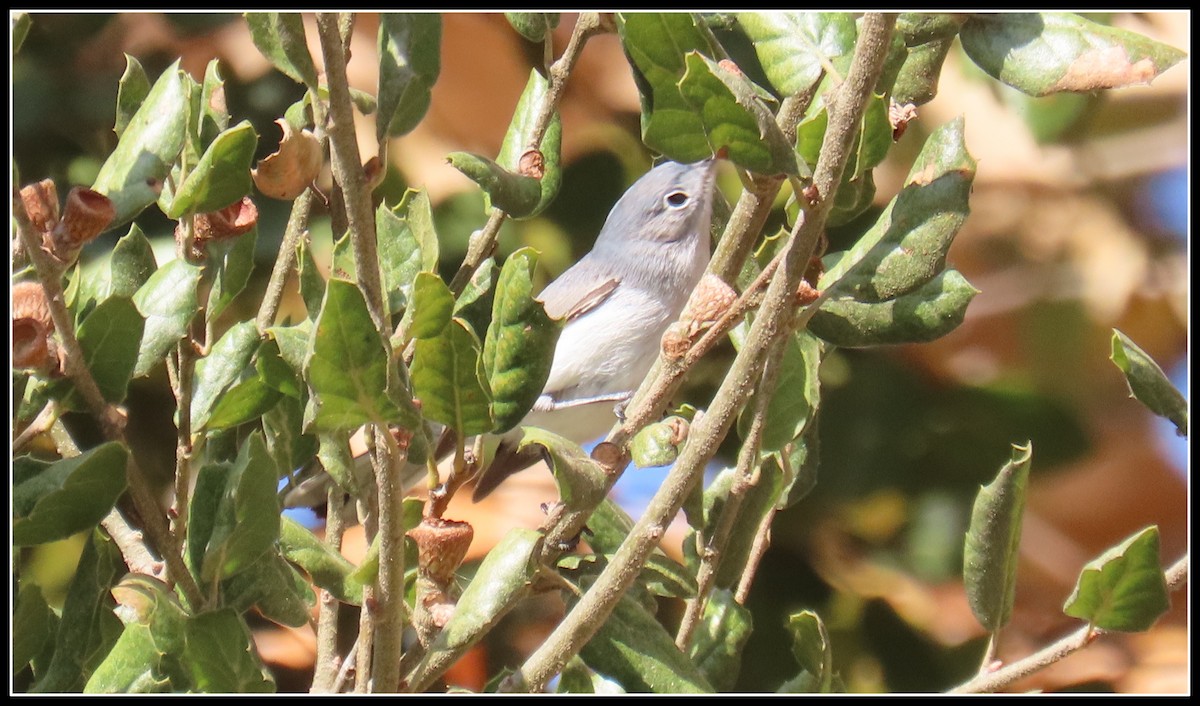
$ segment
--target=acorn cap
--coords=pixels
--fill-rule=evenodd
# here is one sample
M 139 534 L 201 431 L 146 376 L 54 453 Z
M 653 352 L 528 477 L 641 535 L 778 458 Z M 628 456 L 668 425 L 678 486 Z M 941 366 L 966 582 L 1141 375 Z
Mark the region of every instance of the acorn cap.
M 418 562 L 420 574 L 427 576 L 440 585 L 448 585 L 453 578 L 455 572 L 465 557 L 474 535 L 472 526 L 466 522 L 430 517 L 425 517 L 418 526 L 408 532 L 418 547 Z
M 64 261 L 71 259 L 78 249 L 101 234 L 115 218 L 116 214 L 114 205 L 108 197 L 90 189 L 82 187 L 74 187 L 68 194 L 61 219 L 53 230 L 51 240 L 54 254 Z

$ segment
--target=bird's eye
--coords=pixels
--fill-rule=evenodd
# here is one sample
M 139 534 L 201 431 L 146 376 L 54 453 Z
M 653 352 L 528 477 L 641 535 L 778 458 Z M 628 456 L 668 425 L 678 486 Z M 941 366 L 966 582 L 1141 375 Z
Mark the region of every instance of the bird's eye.
M 687 204 L 690 199 L 689 195 L 686 192 L 676 191 L 669 194 L 665 197 L 665 202 L 668 207 L 675 209 L 681 208 Z

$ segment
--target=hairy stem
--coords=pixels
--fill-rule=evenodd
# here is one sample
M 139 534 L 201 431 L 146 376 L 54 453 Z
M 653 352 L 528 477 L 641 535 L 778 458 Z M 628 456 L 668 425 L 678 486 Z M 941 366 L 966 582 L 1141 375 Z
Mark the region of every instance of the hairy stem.
M 403 493 L 398 480 L 408 454 L 387 429 L 381 426 L 376 432 L 376 437 L 384 439 L 388 446 L 388 464 L 385 468 L 386 477 L 376 478 L 379 491 L 380 520 L 378 589 L 377 594 L 378 610 L 373 660 L 374 692 L 397 692 L 400 682 L 400 663 L 403 655 L 402 640 L 407 617 L 404 596 L 404 547 L 405 527 L 402 507 Z
M 319 601 L 316 632 L 317 646 L 314 669 L 314 677 L 310 693 L 335 693 L 335 685 L 341 665 L 337 649 L 339 631 L 338 626 L 340 602 L 326 590 L 318 589 Z M 325 531 L 325 544 L 340 555 L 344 530 L 343 511 L 343 490 L 334 484 L 327 491 L 327 513 Z

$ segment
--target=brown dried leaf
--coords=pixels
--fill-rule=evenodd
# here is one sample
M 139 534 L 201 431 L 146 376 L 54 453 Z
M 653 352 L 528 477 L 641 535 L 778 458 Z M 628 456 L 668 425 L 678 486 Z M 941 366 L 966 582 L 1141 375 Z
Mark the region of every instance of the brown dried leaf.
M 297 134 L 285 120 L 279 119 L 277 123 L 282 127 L 283 135 L 278 151 L 261 160 L 251 173 L 256 186 L 264 195 L 281 200 L 291 200 L 297 197 L 316 179 L 323 162 L 319 141 L 309 130 L 302 130 Z

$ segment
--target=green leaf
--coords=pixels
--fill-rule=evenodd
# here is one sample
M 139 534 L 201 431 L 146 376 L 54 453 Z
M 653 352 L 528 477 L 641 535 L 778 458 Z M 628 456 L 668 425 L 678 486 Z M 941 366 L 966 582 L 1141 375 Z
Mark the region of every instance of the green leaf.
M 196 118 L 198 122 L 196 134 L 199 138 L 199 144 L 208 147 L 222 133 L 229 128 L 230 117 L 226 106 L 224 82 L 219 73 L 218 59 L 212 59 L 207 65 L 201 90 L 200 109 Z
M 675 441 L 676 429 L 665 420 L 650 424 L 640 430 L 631 441 L 629 448 L 631 459 L 638 468 L 645 468 L 663 466 L 673 463 L 678 457 L 686 438 L 677 443 Z
M 299 281 L 300 293 L 305 305 L 308 318 L 310 321 L 315 319 L 319 313 L 325 290 L 325 279 L 313 258 L 310 245 L 304 239 L 300 239 L 297 248 L 297 277 Z M 377 234 L 380 234 L 380 245 L 386 242 L 377 224 Z M 389 290 L 389 300 L 391 295 Z
M 635 599 L 627 595 L 621 597 L 610 616 L 602 623 L 593 638 L 586 643 L 579 654 L 588 667 L 613 679 L 629 692 L 676 693 L 712 693 L 713 689 L 696 665 L 675 646 L 674 639 L 657 620 Z
M 551 31 L 558 26 L 560 19 L 560 13 L 512 12 L 505 12 L 505 17 L 513 28 L 525 38 L 533 42 L 543 42 Z
M 314 584 L 329 592 L 338 600 L 353 605 L 361 605 L 363 584 L 354 578 L 355 567 L 339 553 L 333 550 L 304 527 L 285 515 L 281 518 L 280 533 L 280 549 L 284 558 L 309 574 Z
M 883 95 L 872 95 L 865 107 L 865 112 L 854 139 L 842 179 L 842 185 L 862 180 L 869 170 L 883 161 L 893 143 L 893 130 L 888 113 L 888 101 Z M 828 110 L 823 105 L 820 110 L 810 114 L 797 125 L 795 151 L 806 165 L 815 167 L 823 143 L 828 122 Z M 840 206 L 847 207 L 844 200 Z
M 959 35 L 965 53 L 989 75 L 1032 96 L 1042 96 L 1061 91 L 1087 92 L 1149 83 L 1153 79 L 1186 57 L 1186 53 L 1132 32 L 1098 24 L 1073 13 L 1043 12 L 1026 13 L 973 14 L 962 27 Z
M 857 34 L 853 15 L 842 12 L 739 12 L 737 16 L 738 23 L 750 39 L 767 78 L 781 95 L 790 96 L 811 90 L 823 75 L 824 66 L 852 54 Z
M 318 88 L 317 73 L 308 49 L 303 22 L 299 13 L 261 13 L 247 12 L 245 17 L 255 44 L 274 66 L 297 82 L 305 84 L 314 91 Z
M 499 269 L 494 259 L 489 258 L 478 267 L 455 304 L 454 314 L 468 322 L 472 329 L 486 331 L 489 326 L 495 291 L 495 284 Z
M 975 500 L 965 545 L 963 575 L 969 603 L 975 616 L 986 629 L 995 633 L 1010 619 L 1015 592 L 1017 556 L 1032 454 L 1032 443 L 1024 446 L 1014 446 L 1011 460 L 1003 466 L 993 483 L 982 487 Z
M 95 668 L 109 651 L 121 633 L 121 623 L 113 613 L 114 602 L 109 589 L 126 570 L 119 552 L 112 541 L 103 537 L 99 531 L 93 531 L 85 545 L 64 603 L 50 663 L 30 691 L 36 693 L 80 692 Z
M 788 616 L 787 627 L 792 636 L 792 652 L 801 668 L 801 673 L 779 689 L 780 693 L 830 693 L 834 691 L 831 647 L 828 634 L 821 618 L 815 612 L 806 610 Z
M 214 406 L 243 373 L 259 345 L 259 337 L 255 322 L 245 321 L 234 325 L 213 345 L 208 356 L 196 363 L 195 384 L 190 411 L 194 432 L 204 429 Z
M 427 272 L 418 272 L 412 291 L 412 301 L 405 314 L 407 335 L 416 339 L 432 338 L 438 336 L 448 325 L 453 315 L 454 297 L 449 288 L 438 275 Z
M 204 550 L 200 574 L 203 581 L 210 581 L 217 577 L 227 578 L 245 569 L 261 558 L 280 537 L 280 508 L 275 489 L 278 476 L 274 463 L 267 451 L 260 432 L 254 432 L 243 445 L 236 461 L 225 476 L 223 492 L 216 511 L 211 535 Z
M 819 340 L 807 332 L 800 332 L 788 340 L 779 367 L 779 373 L 768 404 L 761 437 L 761 453 L 778 452 L 801 435 L 815 412 L 820 399 L 820 383 L 818 374 L 824 348 Z M 753 415 L 752 411 L 757 408 L 757 391 L 739 419 L 739 434 L 746 438 Z M 736 349 L 740 349 L 749 330 L 749 321 L 740 324 L 731 331 L 730 338 Z
M 306 393 L 295 369 L 283 359 L 278 343 L 274 339 L 268 338 L 261 342 L 255 356 L 254 366 L 259 378 L 265 384 L 272 389 L 296 399 L 302 399 Z
M 354 283 L 332 278 L 328 283 L 325 297 L 304 365 L 304 375 L 311 389 L 310 409 L 306 411 L 306 422 L 319 431 L 353 429 L 370 422 L 382 423 L 403 422 L 410 427 L 414 421 L 411 410 L 400 410 L 387 393 L 389 356 L 387 349 L 369 314 L 362 294 Z
M 781 510 L 792 506 L 804 498 L 815 488 L 818 478 L 819 449 L 818 414 L 809 421 L 800 437 L 784 448 L 777 460 L 785 470 L 783 500 L 779 506 Z M 786 467 L 782 464 L 786 459 Z
M 257 419 L 275 406 L 282 396 L 280 392 L 266 384 L 260 377 L 250 377 L 234 385 L 223 395 L 219 398 L 204 425 L 208 432 L 231 428 Z
M 119 404 L 125 399 L 129 382 L 139 355 L 139 346 L 142 341 L 145 323 L 131 299 L 124 297 L 110 297 L 99 304 L 84 320 L 77 330 L 78 339 L 83 352 L 83 358 L 105 400 Z M 80 395 L 75 391 L 64 402 L 65 406 L 72 409 L 85 409 Z
M 133 297 L 134 304 L 145 319 L 145 325 L 134 373 L 137 378 L 148 374 L 153 368 L 185 334 L 193 316 L 197 310 L 197 291 L 201 270 L 180 258 L 167 263 L 153 273 Z
M 714 585 L 721 588 L 735 588 L 740 579 L 762 520 L 780 501 L 783 490 L 783 473 L 775 461 L 767 459 L 761 464 L 757 483 L 752 485 L 743 498 L 735 526 L 721 554 Z M 702 537 L 713 537 L 720 516 L 725 510 L 736 473 L 736 468 L 728 468 L 718 475 L 704 493 L 704 508 L 705 528 Z M 695 542 L 685 542 L 685 552 L 695 552 Z
M 275 405 L 262 416 L 265 440 L 269 451 L 275 460 L 277 469 L 285 473 L 307 466 L 316 456 L 318 444 L 315 436 L 303 433 L 303 401 L 284 394 Z
M 423 403 L 423 413 L 427 418 L 443 423 L 463 435 L 472 435 L 489 431 L 494 427 L 491 412 L 491 396 L 481 360 L 478 340 L 461 319 L 455 319 L 436 337 L 417 340 L 411 370 L 413 393 Z
M 719 692 L 733 691 L 741 667 L 743 650 L 753 628 L 752 616 L 749 610 L 735 601 L 733 592 L 727 589 L 720 589 L 713 592 L 705 606 L 704 614 L 696 629 L 688 655 L 709 683 Z
M 281 357 L 294 370 L 300 373 L 304 368 L 304 363 L 308 350 L 314 326 L 314 319 L 306 319 L 293 326 L 275 326 L 268 329 L 268 334 L 278 345 Z M 319 313 L 320 307 L 313 314 Z
M 643 141 L 650 147 L 677 161 L 695 162 L 713 155 L 702 118 L 681 93 L 679 83 L 686 70 L 685 56 L 694 50 L 709 56 L 713 53 L 706 34 L 696 24 L 693 16 L 686 13 L 619 13 L 616 17 L 622 45 L 633 69 L 641 100 L 641 125 Z
M 186 131 L 187 101 L 182 74 L 177 60 L 160 75 L 122 133 L 116 148 L 101 167 L 92 188 L 112 200 L 116 215 L 110 226 L 115 227 L 126 223 L 145 208 L 158 200 L 159 190 L 183 147 Z
M 944 61 L 953 43 L 953 37 L 921 44 L 910 48 L 907 56 L 898 74 L 892 89 L 892 100 L 901 105 L 910 103 L 919 106 L 929 102 L 936 96 L 938 84 Z
M 75 457 L 58 461 L 13 487 L 12 498 L 14 515 L 12 538 L 14 546 L 26 546 L 60 540 L 97 525 L 109 512 L 126 487 L 127 449 L 116 442 L 108 442 Z
M 166 216 L 177 220 L 186 214 L 213 212 L 232 204 L 251 192 L 253 184 L 250 172 L 258 138 L 252 124 L 244 120 L 236 126 L 221 133 L 204 152 L 199 162 L 176 191 Z
M 30 580 L 21 580 L 12 619 L 12 641 L 13 675 L 20 673 L 31 660 L 41 653 L 44 647 L 52 642 L 55 632 L 55 616 L 53 611 L 47 604 L 38 585 Z
M 1111 358 L 1115 365 L 1123 372 L 1132 395 L 1154 413 L 1169 420 L 1174 424 L 1179 435 L 1186 437 L 1188 433 L 1188 413 L 1187 400 L 1172 384 L 1159 365 L 1129 338 L 1114 328 Z
M 959 32 L 967 17 L 957 13 L 940 13 L 906 12 L 898 15 L 895 31 L 909 48 L 952 40 Z
M 880 303 L 865 303 L 846 298 L 828 300 L 810 321 L 808 330 L 829 343 L 844 347 L 856 347 L 932 341 L 954 330 L 963 320 L 968 305 L 978 291 L 955 270 L 946 270 L 913 292 Z
M 522 156 L 527 150 L 535 148 L 532 142 L 534 128 L 549 88 L 549 81 L 537 69 L 533 69 L 516 107 L 496 160 L 498 164 L 511 172 L 518 173 Z M 536 147 L 542 156 L 542 175 L 540 181 L 541 196 L 537 205 L 524 217 L 532 217 L 542 212 L 556 196 L 561 184 L 561 116 L 555 111 L 541 141 Z M 485 207 L 490 208 L 491 202 L 489 195 L 485 192 Z
M 774 116 L 758 96 L 749 80 L 693 50 L 685 55 L 685 72 L 677 87 L 684 100 L 701 119 L 709 147 L 709 152 L 698 156 L 700 160 L 725 149 L 729 160 L 742 167 L 761 174 L 808 174 L 807 170 L 801 171 L 792 148 L 775 121 Z
M 146 283 L 157 267 L 151 243 L 136 224 L 132 224 L 128 233 L 119 240 L 114 247 L 109 265 L 109 278 L 108 289 L 103 298 L 112 297 L 133 297 L 139 288 Z
M 1079 618 L 1100 629 L 1133 632 L 1148 630 L 1171 606 L 1165 579 L 1160 563 L 1160 540 L 1158 526 L 1150 526 L 1136 533 L 1086 565 L 1083 569 L 1072 593 L 1064 605 L 1064 613 Z
M 860 302 L 882 302 L 910 292 L 927 283 L 944 270 L 947 252 L 969 212 L 968 201 L 975 172 L 975 163 L 965 148 L 963 120 L 959 118 L 942 126 L 929 137 L 913 165 L 902 189 L 867 232 L 847 252 L 826 258 L 826 270 L 817 284 L 820 289 L 832 288 L 834 296 L 849 296 Z
M 484 558 L 471 581 L 460 596 L 453 616 L 431 645 L 421 664 L 425 664 L 436 658 L 445 659 L 445 653 L 460 654 L 486 634 L 525 595 L 527 586 L 537 569 L 537 559 L 543 540 L 542 533 L 530 529 L 514 528 L 508 532 Z
M 431 90 L 440 72 L 441 16 L 435 13 L 389 13 L 380 14 L 378 41 L 379 70 L 377 132 L 377 139 L 382 142 L 386 137 L 404 135 L 414 129 L 428 110 Z
M 517 444 L 517 451 L 523 450 L 531 444 L 540 446 L 548 453 L 551 467 L 558 488 L 561 501 L 569 508 L 575 509 L 591 506 L 603 493 L 606 487 L 606 478 L 603 467 L 595 461 L 577 444 L 557 434 L 535 427 L 521 427 L 522 435 Z
M 483 351 L 483 366 L 492 396 L 492 409 L 497 433 L 508 431 L 519 423 L 532 407 L 548 379 L 557 341 L 563 326 L 562 322 L 550 318 L 541 302 L 533 297 L 533 274 L 537 264 L 537 252 L 531 248 L 521 248 L 510 255 L 504 264 L 497 283 L 491 322 L 487 330 Z
M 285 560 L 277 553 L 272 552 L 263 560 L 255 563 L 246 570 L 221 583 L 223 605 L 242 613 L 256 605 L 262 616 L 278 624 L 293 627 L 301 627 L 308 624 L 310 617 L 310 609 L 315 603 L 315 595 L 304 578 Z
M 226 489 L 231 469 L 225 464 L 208 464 L 200 467 L 191 495 L 188 514 L 186 552 L 185 559 L 193 574 L 199 574 L 209 542 L 212 538 L 217 522 L 218 512 L 227 511 L 228 504 Z
M 376 213 L 376 225 L 379 243 L 379 257 L 382 274 L 382 284 L 388 295 L 388 311 L 393 314 L 408 306 L 415 279 L 419 272 L 436 273 L 438 264 L 438 239 L 433 224 L 432 212 L 427 193 L 423 189 L 415 190 L 409 189 L 396 207 L 389 210 L 382 203 Z
M 231 242 L 226 241 L 210 242 L 207 247 L 209 265 L 214 267 L 215 272 L 212 278 L 212 287 L 209 294 L 207 312 L 207 320 L 212 321 L 222 314 L 249 282 L 254 266 L 254 253 L 258 233 L 256 225 L 252 230 L 238 237 Z
M 269 673 L 262 663 L 255 649 L 251 634 L 243 619 L 230 609 L 199 614 L 186 622 L 186 644 L 180 660 L 198 691 L 212 693 L 274 693 L 275 685 Z
M 151 85 L 143 68 L 137 59 L 125 53 L 126 68 L 118 83 L 118 90 L 114 131 L 119 139 L 122 135 L 139 108 L 146 100 L 150 92 Z
M 529 176 L 525 176 L 505 168 L 488 158 L 468 152 L 453 152 L 447 155 L 447 160 L 450 164 L 479 185 L 487 194 L 491 204 L 515 218 L 521 218 L 531 215 L 541 202 L 542 188 L 539 179 Z
M 112 591 L 120 605 L 116 612 L 124 624 L 124 630 L 112 649 L 91 676 L 84 688 L 84 693 L 132 693 L 144 691 L 166 691 L 170 673 L 174 671 L 179 651 L 184 647 L 186 614 L 169 588 L 159 580 L 140 574 L 129 574 Z M 186 689 L 187 684 L 172 684 L 178 690 Z

